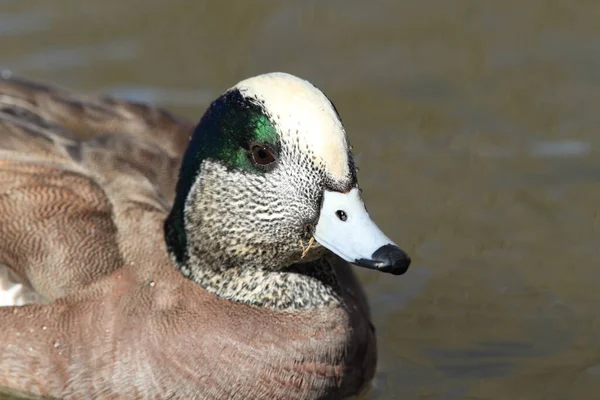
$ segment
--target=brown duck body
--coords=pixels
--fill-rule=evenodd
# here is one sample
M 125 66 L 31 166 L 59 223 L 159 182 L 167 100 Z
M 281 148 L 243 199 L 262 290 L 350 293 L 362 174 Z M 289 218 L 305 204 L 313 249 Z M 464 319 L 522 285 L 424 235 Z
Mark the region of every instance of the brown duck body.
M 342 304 L 334 307 L 281 311 L 229 301 L 208 292 L 174 268 L 165 244 L 163 224 L 173 200 L 179 166 L 194 125 L 157 108 L 105 98 L 85 98 L 66 91 L 15 78 L 0 79 L 0 263 L 8 266 L 47 303 L 0 309 L 0 389 L 37 395 L 73 399 L 103 398 L 294 399 L 343 398 L 357 393 L 373 377 L 376 358 L 375 336 L 364 295 L 348 264 L 340 259 L 333 261 L 342 292 Z

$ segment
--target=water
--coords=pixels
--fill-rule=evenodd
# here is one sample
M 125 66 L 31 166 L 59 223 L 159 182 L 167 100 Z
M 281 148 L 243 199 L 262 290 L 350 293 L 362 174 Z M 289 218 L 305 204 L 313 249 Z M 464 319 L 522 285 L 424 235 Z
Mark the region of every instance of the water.
M 312 1 L 257 0 L 250 2 L 158 1 L 0 0 L 0 66 L 25 76 L 47 80 L 82 91 L 103 92 L 159 104 L 198 119 L 210 100 L 239 80 L 263 72 L 281 70 L 303 76 L 323 88 L 339 109 L 356 153 L 364 195 L 372 215 L 384 231 L 412 255 L 414 267 L 402 278 L 358 271 L 370 298 L 379 337 L 380 361 L 375 387 L 367 399 L 553 399 L 600 399 L 600 134 L 600 3 L 594 0 L 470 1 L 466 0 Z

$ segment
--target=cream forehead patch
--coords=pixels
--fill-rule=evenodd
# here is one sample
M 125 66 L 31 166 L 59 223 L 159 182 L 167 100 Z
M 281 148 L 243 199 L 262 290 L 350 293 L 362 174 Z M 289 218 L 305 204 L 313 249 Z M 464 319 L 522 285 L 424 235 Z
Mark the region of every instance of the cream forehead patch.
M 350 175 L 347 143 L 344 129 L 334 109 L 328 99 L 322 92 L 307 81 L 286 73 L 270 73 L 247 79 L 234 86 L 245 96 L 255 98 L 264 104 L 265 109 L 271 114 L 278 127 L 282 141 L 296 143 L 314 153 L 316 159 L 335 180 L 344 180 Z

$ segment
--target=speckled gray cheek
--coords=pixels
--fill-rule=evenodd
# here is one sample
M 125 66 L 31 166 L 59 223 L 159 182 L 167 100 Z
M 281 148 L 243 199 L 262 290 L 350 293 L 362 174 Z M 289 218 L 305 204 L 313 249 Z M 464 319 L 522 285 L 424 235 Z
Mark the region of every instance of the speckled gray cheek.
M 232 171 L 216 162 L 206 161 L 202 166 L 202 173 L 192 189 L 186 205 L 185 215 L 189 241 L 189 262 L 180 268 L 184 274 L 208 290 L 222 297 L 249 304 L 280 309 L 295 309 L 328 306 L 339 303 L 336 280 L 331 268 L 324 264 L 312 264 L 327 252 L 316 243 L 307 257 L 301 260 L 302 248 L 301 238 L 305 235 L 305 222 L 317 218 L 320 206 L 322 170 L 312 162 L 311 155 L 296 146 L 283 147 L 281 156 L 282 162 L 271 174 L 256 175 Z

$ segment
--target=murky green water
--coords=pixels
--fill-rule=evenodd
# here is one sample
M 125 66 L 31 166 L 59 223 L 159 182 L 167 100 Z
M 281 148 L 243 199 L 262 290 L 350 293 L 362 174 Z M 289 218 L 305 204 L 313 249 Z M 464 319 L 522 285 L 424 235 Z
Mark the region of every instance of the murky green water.
M 373 399 L 600 399 L 600 2 L 595 0 L 497 1 L 480 0 L 298 1 L 265 0 L 212 2 L 143 0 L 61 1 L 0 0 L 0 65 L 22 75 L 44 79 L 84 91 L 101 91 L 156 103 L 190 116 L 199 117 L 211 99 L 242 78 L 278 69 L 308 78 L 328 93 L 342 115 L 361 169 L 359 176 L 371 214 L 381 227 L 413 256 L 413 268 L 402 278 L 358 271 L 369 294 L 379 334 L 380 362 Z

